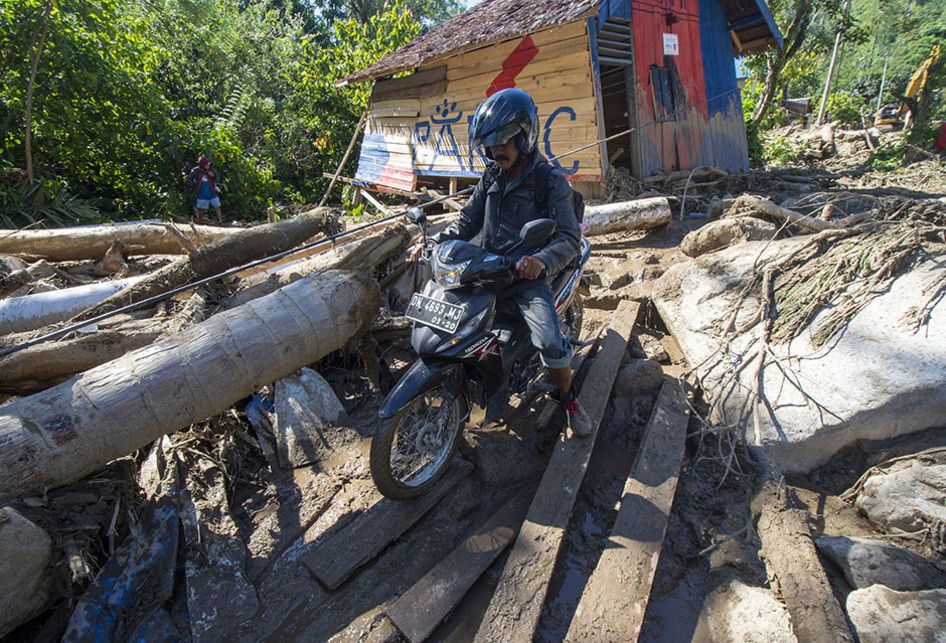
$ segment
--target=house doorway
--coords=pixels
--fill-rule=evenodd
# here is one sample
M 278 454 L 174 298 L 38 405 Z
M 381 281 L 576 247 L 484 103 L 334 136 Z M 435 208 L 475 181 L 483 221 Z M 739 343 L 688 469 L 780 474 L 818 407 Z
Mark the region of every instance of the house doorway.
M 601 102 L 606 138 L 634 127 L 633 86 L 632 34 L 630 21 L 613 17 L 603 23 L 597 35 L 597 50 L 600 76 Z M 607 166 L 633 171 L 632 134 L 628 133 L 607 142 Z

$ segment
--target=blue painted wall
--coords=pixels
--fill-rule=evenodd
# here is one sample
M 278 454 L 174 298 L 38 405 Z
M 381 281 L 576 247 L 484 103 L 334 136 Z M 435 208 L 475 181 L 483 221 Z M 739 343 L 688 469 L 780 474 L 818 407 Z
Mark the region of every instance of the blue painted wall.
M 707 130 L 704 135 L 704 161 L 731 172 L 748 171 L 748 151 L 740 92 L 737 83 L 731 39 L 722 7 L 718 0 L 699 0 L 700 33 L 706 89 L 708 116 Z

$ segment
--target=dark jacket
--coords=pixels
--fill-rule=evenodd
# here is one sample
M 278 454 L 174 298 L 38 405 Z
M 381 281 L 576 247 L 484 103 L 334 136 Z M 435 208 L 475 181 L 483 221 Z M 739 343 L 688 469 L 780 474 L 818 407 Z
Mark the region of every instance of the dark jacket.
M 459 213 L 459 219 L 437 237 L 437 242 L 452 239 L 471 240 L 482 231 L 480 246 L 489 251 L 501 254 L 519 239 L 519 231 L 527 222 L 547 216 L 557 222 L 557 232 L 541 250 L 531 253 L 545 264 L 550 277 L 562 270 L 580 251 L 581 235 L 572 200 L 571 187 L 565 177 L 555 169 L 551 172 L 548 196 L 548 213 L 538 212 L 534 190 L 534 168 L 540 163 L 548 163 L 537 151 L 532 157 L 528 168 L 508 183 L 495 163 L 490 162 L 467 204 Z M 487 173 L 494 173 L 488 190 L 485 186 Z

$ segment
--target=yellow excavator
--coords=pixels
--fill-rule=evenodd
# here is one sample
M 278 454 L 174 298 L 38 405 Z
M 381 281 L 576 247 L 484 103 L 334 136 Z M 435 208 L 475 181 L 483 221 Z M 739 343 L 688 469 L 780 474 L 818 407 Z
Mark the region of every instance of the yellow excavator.
M 911 113 L 910 105 L 915 102 L 917 95 L 925 88 L 930 68 L 936 63 L 940 55 L 940 44 L 933 46 L 930 57 L 923 62 L 911 77 L 901 103 L 884 105 L 875 115 L 874 125 L 878 127 L 883 126 L 889 126 L 895 129 L 908 126 L 910 121 Z

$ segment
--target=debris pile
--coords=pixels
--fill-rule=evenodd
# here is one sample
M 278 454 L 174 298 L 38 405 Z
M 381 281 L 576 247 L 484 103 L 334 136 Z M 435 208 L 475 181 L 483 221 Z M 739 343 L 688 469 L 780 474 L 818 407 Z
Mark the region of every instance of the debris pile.
M 368 452 L 383 397 L 414 360 L 404 308 L 426 275 L 406 257 L 419 234 L 376 198 L 384 218 L 339 236 L 345 218 L 332 209 L 302 209 L 287 220 L 240 229 L 151 223 L 0 234 L 0 637 L 217 640 L 498 640 L 690 639 L 700 627 L 717 639 L 804 641 L 833 632 L 838 640 L 898 639 L 907 620 L 919 639 L 940 631 L 946 591 L 946 435 L 941 427 L 946 365 L 946 205 L 935 181 L 900 186 L 858 166 L 881 141 L 872 134 L 827 128 L 795 136 L 817 168 L 771 168 L 734 177 L 709 168 L 640 180 L 616 170 L 607 178 L 605 202 L 589 204 L 584 222 L 594 250 L 586 277 L 581 341 L 574 363 L 580 399 L 596 423 L 593 437 L 568 438 L 543 380 L 511 399 L 501 424 L 484 424 L 474 408 L 450 472 L 427 494 L 403 503 L 381 497 L 369 476 Z M 432 232 L 456 216 L 447 212 L 428 217 Z M 933 165 L 919 164 L 904 172 L 926 176 Z

